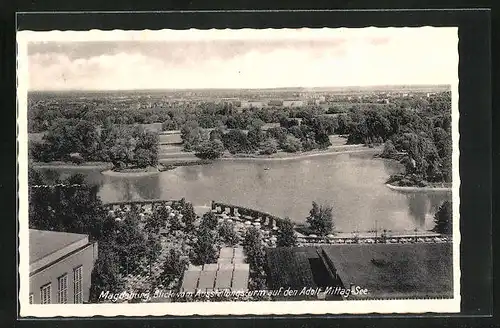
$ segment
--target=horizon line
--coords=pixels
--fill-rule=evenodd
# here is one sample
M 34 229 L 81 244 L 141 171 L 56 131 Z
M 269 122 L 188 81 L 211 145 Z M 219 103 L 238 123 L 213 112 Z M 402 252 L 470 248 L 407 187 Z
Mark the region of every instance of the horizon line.
M 222 87 L 205 87 L 183 88 L 166 88 L 122 89 L 28 89 L 27 92 L 73 92 L 77 91 L 82 92 L 99 92 L 134 91 L 175 91 L 198 90 L 268 90 L 291 89 L 330 89 L 353 88 L 366 88 L 389 87 L 415 87 L 444 86 L 451 87 L 452 83 L 439 83 L 437 84 L 391 84 L 357 85 L 335 86 L 316 86 L 312 87 L 302 86 L 267 87 L 260 88 L 256 87 L 226 88 Z

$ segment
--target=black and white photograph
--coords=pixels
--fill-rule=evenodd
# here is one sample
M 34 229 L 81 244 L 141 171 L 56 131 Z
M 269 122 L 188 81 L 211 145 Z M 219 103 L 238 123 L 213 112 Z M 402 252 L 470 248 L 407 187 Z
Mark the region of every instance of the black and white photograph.
M 460 312 L 460 268 L 458 110 L 458 28 L 430 27 L 168 30 L 18 32 L 18 82 L 20 315 L 36 317 L 77 316 L 296 314 L 415 313 Z

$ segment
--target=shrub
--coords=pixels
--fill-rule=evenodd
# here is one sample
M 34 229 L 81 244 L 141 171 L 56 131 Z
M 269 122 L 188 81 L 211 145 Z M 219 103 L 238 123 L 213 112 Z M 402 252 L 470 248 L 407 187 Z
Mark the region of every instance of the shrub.
M 68 157 L 69 161 L 76 164 L 81 164 L 85 161 L 83 157 L 82 157 L 80 153 L 70 153 Z
M 278 149 L 278 143 L 276 139 L 272 138 L 270 138 L 263 142 L 262 146 L 262 150 L 260 152 L 261 154 L 266 155 L 270 155 L 276 153 Z
M 390 140 L 389 140 L 385 143 L 384 148 L 384 149 L 381 155 L 382 157 L 387 158 L 393 158 L 397 151 L 392 141 Z
M 199 145 L 195 148 L 195 156 L 196 156 L 202 159 L 212 159 L 210 160 L 216 159 L 221 157 L 224 151 L 224 146 L 222 142 L 218 139 L 213 139 L 215 140 L 208 140 L 204 141 Z
M 315 202 L 312 203 L 312 208 L 309 215 L 306 220 L 309 224 L 312 230 L 316 232 L 321 235 L 325 235 L 331 232 L 333 228 L 333 215 L 332 213 L 333 209 L 331 206 L 327 206 L 319 205 Z
M 237 234 L 235 230 L 235 224 L 227 221 L 225 221 L 220 225 L 219 230 L 219 235 L 222 241 L 226 243 L 227 245 L 232 246 L 236 245 L 239 241 L 238 235 Z
M 302 150 L 302 145 L 300 140 L 299 139 L 292 136 L 287 136 L 286 140 L 284 142 L 281 146 L 282 147 L 284 151 L 294 153 L 292 152 L 297 152 Z

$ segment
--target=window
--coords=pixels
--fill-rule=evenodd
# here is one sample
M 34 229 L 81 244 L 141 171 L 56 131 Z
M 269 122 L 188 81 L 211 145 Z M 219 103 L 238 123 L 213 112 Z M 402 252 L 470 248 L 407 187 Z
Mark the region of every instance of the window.
M 67 274 L 64 274 L 64 275 L 58 278 L 58 303 L 63 304 L 67 303 L 67 285 L 68 287 L 67 280 Z
M 29 304 L 33 304 L 34 302 L 34 295 L 31 293 L 29 296 Z
M 80 267 L 75 268 L 73 272 L 74 296 L 74 303 L 83 303 L 82 284 L 82 266 L 78 266 Z
M 41 288 L 41 304 L 50 304 L 51 302 L 51 285 L 50 283 L 46 285 L 42 287 Z

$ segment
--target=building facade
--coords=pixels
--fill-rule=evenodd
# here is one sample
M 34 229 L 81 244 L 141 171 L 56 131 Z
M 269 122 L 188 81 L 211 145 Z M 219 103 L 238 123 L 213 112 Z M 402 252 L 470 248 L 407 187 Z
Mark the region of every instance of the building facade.
M 29 279 L 30 286 L 29 297 L 30 304 L 47 304 L 84 303 L 88 302 L 91 282 L 91 274 L 98 255 L 97 242 L 90 242 L 88 235 L 29 229 L 29 249 L 30 255 L 29 264 L 30 268 Z

